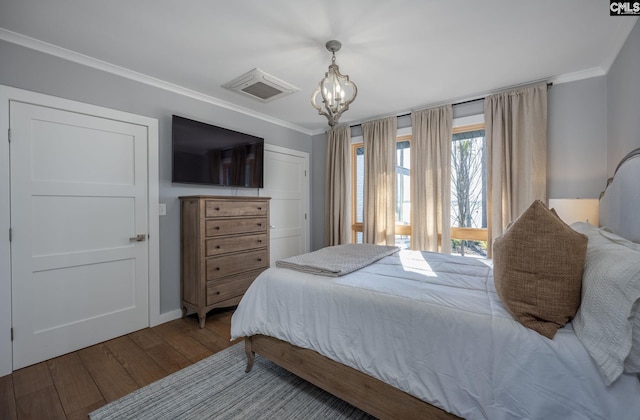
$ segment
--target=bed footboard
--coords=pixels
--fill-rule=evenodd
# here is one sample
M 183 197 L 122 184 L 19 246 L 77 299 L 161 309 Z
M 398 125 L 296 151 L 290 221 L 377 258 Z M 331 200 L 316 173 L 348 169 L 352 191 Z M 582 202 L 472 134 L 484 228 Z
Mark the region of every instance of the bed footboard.
M 247 356 L 247 372 L 251 369 L 256 353 L 313 384 L 343 400 L 380 419 L 421 419 L 425 418 L 447 420 L 460 418 L 412 396 L 377 379 L 327 358 L 312 350 L 300 348 L 283 341 L 271 337 L 260 335 L 245 338 L 245 349 Z

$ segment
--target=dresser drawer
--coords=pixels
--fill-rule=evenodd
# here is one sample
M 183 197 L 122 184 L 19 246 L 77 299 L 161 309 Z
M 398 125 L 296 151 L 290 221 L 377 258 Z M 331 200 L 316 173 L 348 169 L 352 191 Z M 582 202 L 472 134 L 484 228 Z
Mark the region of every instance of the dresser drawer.
M 214 281 L 208 281 L 206 284 L 206 304 L 210 305 L 243 295 L 254 280 L 262 270 L 253 271 L 242 273 Z
M 206 256 L 212 256 L 226 253 L 235 252 L 266 247 L 267 235 L 266 233 L 261 233 L 259 234 L 255 234 L 236 236 L 215 237 L 211 239 L 206 239 Z
M 267 217 L 256 217 L 254 218 L 232 219 L 221 219 L 205 220 L 205 233 L 207 237 L 233 234 L 237 234 L 257 232 L 267 232 Z
M 206 262 L 206 279 L 211 280 L 218 279 L 230 275 L 243 272 L 268 267 L 267 250 L 263 249 L 218 257 L 209 257 Z
M 263 201 L 235 201 L 213 200 L 206 200 L 205 205 L 205 217 L 219 217 L 242 216 L 267 216 L 267 204 Z

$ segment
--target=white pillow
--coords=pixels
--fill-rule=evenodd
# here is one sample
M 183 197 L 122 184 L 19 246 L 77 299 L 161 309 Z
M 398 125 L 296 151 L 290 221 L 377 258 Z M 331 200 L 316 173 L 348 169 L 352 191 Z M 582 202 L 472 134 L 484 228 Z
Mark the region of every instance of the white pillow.
M 632 310 L 631 324 L 632 334 L 632 346 L 629 354 L 625 360 L 624 367 L 624 372 L 631 373 L 640 373 L 640 299 L 634 303 Z M 606 227 L 600 229 L 604 231 L 602 234 L 606 237 L 615 242 L 626 247 L 640 252 L 640 244 L 633 242 L 607 231 L 606 232 Z
M 575 222 L 571 227 L 589 237 L 583 277 L 582 298 L 581 305 L 573 322 L 574 331 L 600 369 L 607 385 L 613 383 L 624 371 L 637 373 L 640 360 L 638 321 L 638 302 L 640 298 L 640 246 L 612 233 L 583 222 Z
M 624 363 L 624 371 L 630 373 L 640 373 L 640 300 L 637 300 L 633 309 L 633 317 L 631 322 L 632 326 L 632 347 L 630 352 Z

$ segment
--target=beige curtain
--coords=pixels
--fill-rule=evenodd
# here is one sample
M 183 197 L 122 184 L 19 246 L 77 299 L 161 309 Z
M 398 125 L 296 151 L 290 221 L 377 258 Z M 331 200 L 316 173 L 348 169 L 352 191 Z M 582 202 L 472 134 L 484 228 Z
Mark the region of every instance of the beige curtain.
M 451 223 L 450 216 L 451 174 L 452 107 L 448 105 L 442 107 L 424 110 L 411 113 L 412 129 L 411 152 L 411 224 L 412 228 L 411 243 L 411 249 L 450 253 L 450 227 Z
M 384 245 L 395 245 L 395 170 L 397 126 L 397 117 L 391 117 L 362 124 L 365 153 L 363 242 Z
M 351 146 L 350 126 L 333 128 L 327 134 L 327 151 L 325 185 L 325 246 L 329 246 L 351 243 L 350 206 Z
M 546 200 L 547 97 L 547 87 L 545 82 L 537 85 L 487 97 L 484 104 L 485 128 L 488 156 L 487 174 L 488 184 L 488 244 L 492 244 L 494 239 L 503 233 L 505 227 L 527 209 L 535 199 Z M 492 246 L 488 246 L 488 257 L 491 257 Z

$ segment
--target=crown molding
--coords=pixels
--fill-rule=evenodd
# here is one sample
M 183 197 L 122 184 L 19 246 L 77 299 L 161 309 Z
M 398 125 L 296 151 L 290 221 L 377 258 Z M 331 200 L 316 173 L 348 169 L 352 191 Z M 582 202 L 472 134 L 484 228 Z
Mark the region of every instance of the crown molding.
M 607 73 L 603 68 L 599 67 L 594 67 L 592 68 L 586 69 L 549 78 L 548 82 L 555 84 L 559 84 L 572 82 L 591 78 L 596 77 L 605 76 Z
M 294 130 L 307 135 L 312 135 L 313 131 L 295 124 L 260 113 L 202 93 L 141 73 L 119 66 L 67 49 L 33 38 L 2 28 L 0 28 L 0 40 L 15 44 L 89 67 L 174 93 L 236 112 L 277 125 Z

